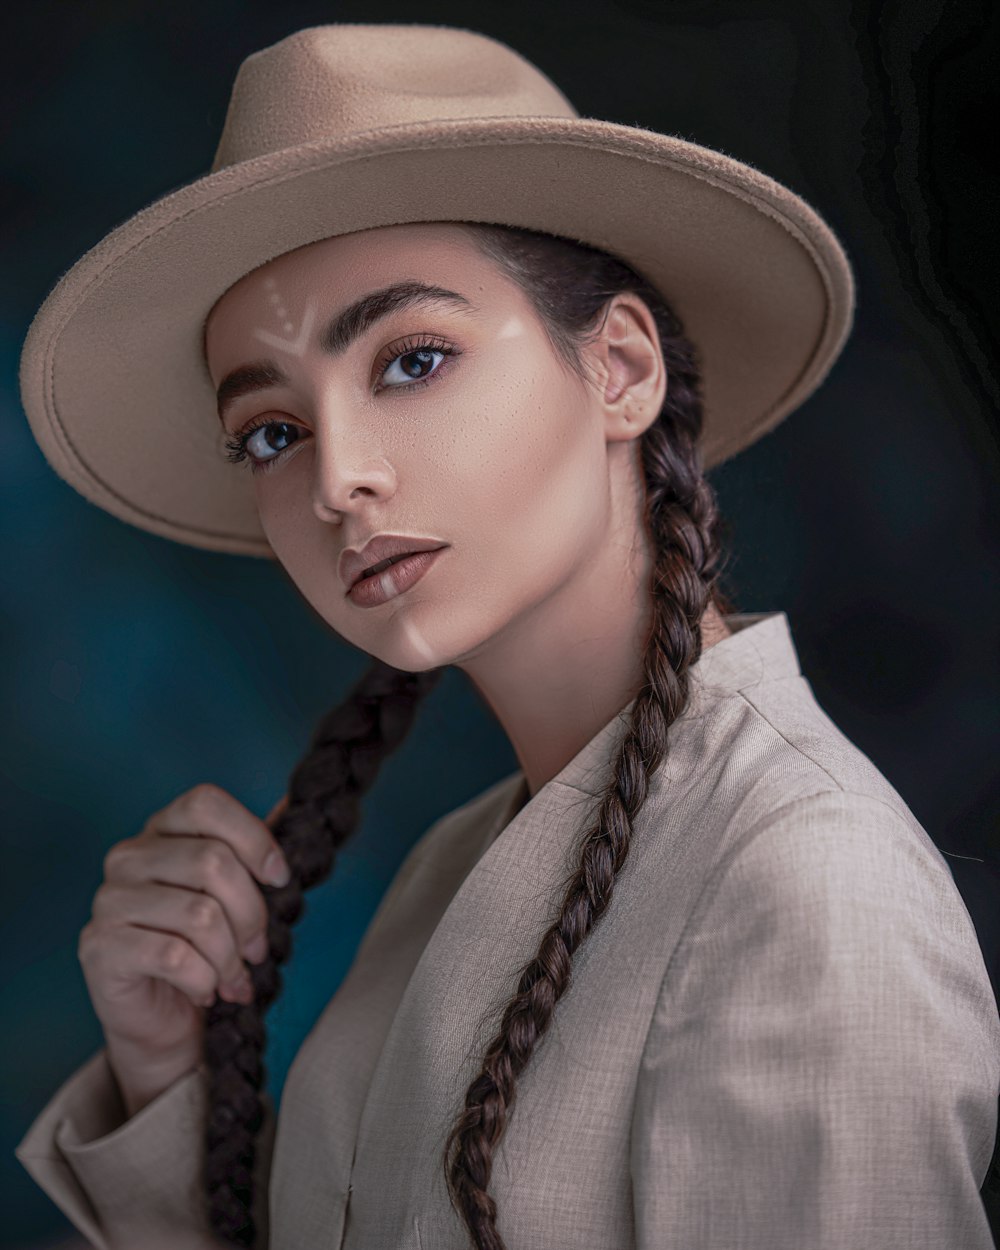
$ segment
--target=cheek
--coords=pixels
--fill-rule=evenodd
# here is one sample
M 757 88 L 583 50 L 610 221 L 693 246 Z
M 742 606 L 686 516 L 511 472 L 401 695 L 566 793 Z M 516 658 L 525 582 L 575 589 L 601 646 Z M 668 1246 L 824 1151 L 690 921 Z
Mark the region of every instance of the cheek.
M 257 509 L 261 525 L 269 542 L 283 564 L 302 547 L 304 538 L 320 523 L 311 505 L 311 481 L 302 475 L 286 472 L 279 468 L 269 480 L 267 473 L 260 474 L 254 484 Z
M 545 397 L 537 389 L 525 395 L 523 405 L 501 424 L 489 425 L 491 443 L 482 457 L 480 472 L 458 477 L 466 529 L 473 546 L 482 553 L 485 571 L 500 576 L 508 587 L 519 586 L 527 597 L 536 597 L 554 586 L 593 549 L 607 529 L 608 483 L 604 443 L 589 421 L 586 409 L 566 396 L 564 386 Z M 463 489 L 475 481 L 474 492 Z
M 511 520 L 512 515 L 523 515 L 543 501 L 551 478 L 562 476 L 563 467 L 578 472 L 594 445 L 587 445 L 586 417 L 581 405 L 548 359 L 528 354 L 522 341 L 508 346 L 506 355 L 498 357 L 501 365 L 485 376 L 477 375 L 475 393 L 449 395 L 436 460 L 449 490 L 477 505 L 483 526 Z M 519 362 L 516 371 L 509 366 L 511 356 Z

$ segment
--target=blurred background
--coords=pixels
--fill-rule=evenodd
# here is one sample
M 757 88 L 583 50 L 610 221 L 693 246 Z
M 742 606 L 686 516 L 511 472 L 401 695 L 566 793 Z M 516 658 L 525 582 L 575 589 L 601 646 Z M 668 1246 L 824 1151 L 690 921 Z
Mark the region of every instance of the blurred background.
M 891 781 L 946 857 L 977 928 L 995 991 L 1000 971 L 1000 797 L 998 793 L 997 282 L 995 125 L 998 7 L 972 0 L 629 0 L 547 1 L 372 0 L 332 3 L 94 1 L 11 5 L 4 12 L 0 326 L 3 550 L 3 894 L 0 987 L 5 1045 L 0 1063 L 0 1172 L 4 1247 L 82 1245 L 65 1218 L 16 1161 L 12 1150 L 51 1095 L 103 1043 L 75 953 L 108 848 L 194 783 L 215 781 L 263 817 L 275 803 L 318 718 L 347 692 L 368 658 L 331 634 L 273 563 L 186 548 L 125 525 L 83 499 L 51 471 L 32 438 L 18 398 L 17 361 L 30 318 L 59 276 L 108 231 L 154 199 L 208 172 L 240 61 L 298 28 L 329 22 L 427 22 L 471 27 L 508 43 L 548 73 L 584 115 L 647 127 L 720 149 L 782 181 L 820 210 L 845 244 L 859 280 L 857 323 L 842 357 L 819 392 L 771 434 L 713 473 L 734 550 L 725 587 L 741 612 L 786 611 L 804 672 L 823 708 Z M 327 882 L 309 896 L 282 994 L 269 1015 L 268 1086 L 276 1102 L 296 1049 L 340 982 L 376 905 L 407 850 L 434 820 L 517 767 L 509 742 L 462 676 L 452 669 L 426 703 L 411 737 L 389 761 L 367 802 L 365 822 Z

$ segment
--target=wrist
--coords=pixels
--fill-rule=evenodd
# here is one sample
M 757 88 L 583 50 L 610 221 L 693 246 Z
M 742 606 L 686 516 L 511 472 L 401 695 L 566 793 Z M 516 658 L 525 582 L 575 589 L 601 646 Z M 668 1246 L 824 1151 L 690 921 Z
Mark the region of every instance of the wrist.
M 200 1051 L 183 1051 L 175 1054 L 151 1057 L 138 1051 L 127 1043 L 108 1038 L 105 1047 L 108 1061 L 117 1084 L 126 1118 L 130 1119 L 172 1085 L 199 1066 L 202 1057 Z

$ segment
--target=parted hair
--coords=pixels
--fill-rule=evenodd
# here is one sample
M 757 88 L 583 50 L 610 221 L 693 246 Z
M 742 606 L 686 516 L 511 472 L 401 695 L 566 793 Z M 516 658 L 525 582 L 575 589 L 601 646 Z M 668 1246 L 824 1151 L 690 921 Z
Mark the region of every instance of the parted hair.
M 632 291 L 646 303 L 655 321 L 666 367 L 667 387 L 662 410 L 639 438 L 645 493 L 643 516 L 654 554 L 649 590 L 654 608 L 643 654 L 643 680 L 599 802 L 576 849 L 576 870 L 563 896 L 553 901 L 553 921 L 539 939 L 536 955 L 512 978 L 509 1000 L 473 1079 L 459 1102 L 441 1157 L 448 1193 L 475 1250 L 506 1250 L 489 1190 L 493 1157 L 514 1109 L 518 1080 L 570 983 L 573 956 L 611 902 L 616 876 L 628 856 L 635 819 L 667 749 L 668 729 L 689 702 L 689 668 L 702 655 L 701 618 L 712 600 L 723 615 L 735 610 L 718 585 L 723 569 L 721 520 L 714 490 L 704 475 L 698 443 L 703 421 L 699 368 L 694 347 L 663 294 L 625 262 L 604 250 L 546 233 L 508 226 L 460 223 L 478 248 L 526 292 L 556 352 L 580 377 L 586 377 L 582 349 L 606 318 L 612 296 Z M 281 968 L 292 953 L 291 927 L 303 915 L 303 893 L 329 877 L 338 849 L 360 824 L 361 797 L 375 781 L 382 762 L 406 737 L 422 699 L 438 684 L 443 668 L 409 674 L 375 659 L 344 701 L 321 719 L 304 756 L 290 773 L 286 804 L 271 826 L 293 873 L 284 888 L 262 887 L 268 911 L 269 954 L 263 963 L 249 967 L 256 995 L 250 1006 L 218 1000 L 206 1013 L 205 1041 L 208 1105 L 204 1178 L 211 1228 L 234 1245 L 255 1246 L 257 1232 L 253 1218 L 255 1141 L 263 1121 L 264 1013 L 282 990 Z

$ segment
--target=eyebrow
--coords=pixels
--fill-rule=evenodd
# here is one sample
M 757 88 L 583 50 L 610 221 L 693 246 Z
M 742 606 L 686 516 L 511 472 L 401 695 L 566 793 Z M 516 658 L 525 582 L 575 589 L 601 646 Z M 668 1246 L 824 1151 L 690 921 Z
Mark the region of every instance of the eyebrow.
M 332 317 L 320 334 L 319 345 L 326 354 L 333 357 L 340 356 L 360 337 L 379 321 L 400 309 L 433 303 L 446 303 L 472 310 L 476 307 L 469 299 L 455 291 L 416 280 L 406 280 L 372 291 L 356 300 Z M 261 359 L 232 370 L 221 381 L 216 394 L 219 421 L 223 422 L 229 408 L 238 398 L 266 388 L 291 384 L 288 375 L 272 359 Z

